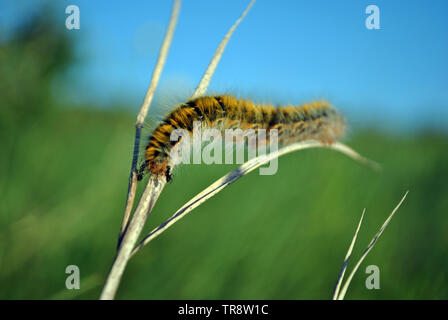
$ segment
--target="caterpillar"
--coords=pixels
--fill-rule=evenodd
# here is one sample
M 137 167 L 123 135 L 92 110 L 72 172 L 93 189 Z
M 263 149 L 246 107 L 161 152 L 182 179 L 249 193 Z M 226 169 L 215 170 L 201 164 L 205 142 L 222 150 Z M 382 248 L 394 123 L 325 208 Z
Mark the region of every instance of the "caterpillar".
M 280 145 L 307 140 L 318 140 L 327 144 L 331 144 L 343 135 L 345 128 L 345 121 L 342 115 L 326 101 L 318 101 L 298 106 L 275 107 L 267 104 L 258 105 L 248 100 L 238 99 L 230 95 L 218 95 L 216 96 L 205 96 L 189 100 L 176 108 L 165 117 L 161 124 L 157 126 L 148 140 L 145 151 L 144 160 L 138 173 L 138 180 L 142 179 L 145 171 L 160 177 L 165 176 L 168 182 L 172 177 L 170 159 L 170 151 L 180 141 L 171 141 L 170 136 L 174 129 L 185 129 L 192 135 L 194 121 L 200 121 L 202 127 L 206 128 L 229 129 L 235 129 L 239 128 L 243 130 L 252 129 L 256 131 L 260 129 L 265 129 L 268 135 L 270 130 L 276 129 L 278 133 L 278 140 Z

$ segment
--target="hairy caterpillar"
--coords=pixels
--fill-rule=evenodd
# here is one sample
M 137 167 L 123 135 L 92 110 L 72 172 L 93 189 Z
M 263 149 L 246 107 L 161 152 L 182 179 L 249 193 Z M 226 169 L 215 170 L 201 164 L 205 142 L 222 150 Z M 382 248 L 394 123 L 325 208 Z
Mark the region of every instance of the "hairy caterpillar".
M 317 140 L 330 144 L 342 136 L 345 128 L 345 121 L 342 115 L 328 103 L 324 101 L 319 101 L 299 106 L 289 106 L 276 108 L 271 105 L 257 105 L 250 101 L 236 98 L 229 95 L 219 95 L 217 96 L 205 96 L 190 100 L 176 108 L 166 116 L 162 123 L 156 127 L 147 144 L 145 154 L 145 160 L 139 170 L 138 179 L 141 180 L 145 171 L 158 176 L 166 176 L 168 182 L 171 178 L 170 151 L 180 141 L 170 141 L 170 136 L 174 129 L 186 129 L 191 135 L 193 128 L 193 121 L 200 121 L 202 126 L 206 128 L 216 128 L 221 130 L 239 128 L 243 130 L 251 129 L 255 130 L 266 129 L 268 135 L 270 130 L 277 128 L 279 143 L 284 145 L 289 143 L 310 140 Z

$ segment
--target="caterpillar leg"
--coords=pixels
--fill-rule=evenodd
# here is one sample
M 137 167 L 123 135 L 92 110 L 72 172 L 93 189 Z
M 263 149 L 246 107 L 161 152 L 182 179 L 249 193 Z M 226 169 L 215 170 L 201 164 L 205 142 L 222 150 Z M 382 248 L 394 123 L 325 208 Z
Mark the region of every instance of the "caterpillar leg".
M 140 167 L 137 173 L 137 181 L 141 181 L 143 179 L 145 171 L 146 171 L 147 166 L 147 162 L 145 161 Z
M 319 138 L 319 142 L 320 142 L 325 145 L 328 146 L 332 145 L 335 141 L 335 139 L 331 137 L 327 136 L 325 137 L 323 137 Z

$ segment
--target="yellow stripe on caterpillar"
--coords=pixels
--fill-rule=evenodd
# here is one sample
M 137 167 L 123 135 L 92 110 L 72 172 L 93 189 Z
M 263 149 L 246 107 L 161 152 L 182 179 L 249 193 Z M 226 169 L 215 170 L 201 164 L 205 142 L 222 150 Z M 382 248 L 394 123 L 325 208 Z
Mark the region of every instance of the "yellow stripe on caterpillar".
M 157 127 L 149 138 L 145 153 L 145 161 L 140 169 L 139 180 L 145 171 L 149 171 L 152 175 L 166 176 L 169 181 L 171 176 L 170 159 L 170 153 L 172 149 L 179 141 L 170 141 L 171 133 L 176 129 L 184 129 L 193 134 L 194 121 L 199 121 L 202 128 L 215 128 L 222 131 L 228 129 L 254 130 L 265 129 L 268 136 L 270 130 L 277 129 L 279 142 L 281 145 L 308 140 L 317 140 L 329 144 L 333 143 L 343 135 L 345 128 L 345 121 L 342 115 L 326 101 L 317 101 L 297 106 L 275 107 L 266 104 L 258 105 L 248 100 L 238 99 L 230 95 L 218 95 L 214 96 L 205 96 L 190 100 L 176 108 L 166 116 L 162 123 Z

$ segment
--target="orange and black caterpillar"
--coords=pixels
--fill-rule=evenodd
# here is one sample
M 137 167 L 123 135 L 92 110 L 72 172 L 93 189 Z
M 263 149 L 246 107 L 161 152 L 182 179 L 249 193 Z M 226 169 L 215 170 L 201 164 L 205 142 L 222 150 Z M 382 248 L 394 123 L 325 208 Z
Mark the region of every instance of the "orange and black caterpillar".
M 277 129 L 279 143 L 283 145 L 294 142 L 309 140 L 317 140 L 330 144 L 342 136 L 345 128 L 345 121 L 342 115 L 328 103 L 324 101 L 319 101 L 299 106 L 289 106 L 276 108 L 271 105 L 257 105 L 250 101 L 236 98 L 229 95 L 219 95 L 215 96 L 205 96 L 190 100 L 179 106 L 167 115 L 161 124 L 157 126 L 153 133 L 149 138 L 145 153 L 145 160 L 139 170 L 138 179 L 141 180 L 145 171 L 158 176 L 165 176 L 168 182 L 171 178 L 170 151 L 179 141 L 170 141 L 170 135 L 174 129 L 185 129 L 192 135 L 194 121 L 200 121 L 203 128 L 232 129 L 239 128 L 243 130 L 252 129 L 256 132 L 259 129 L 265 129 L 268 137 L 270 130 Z

